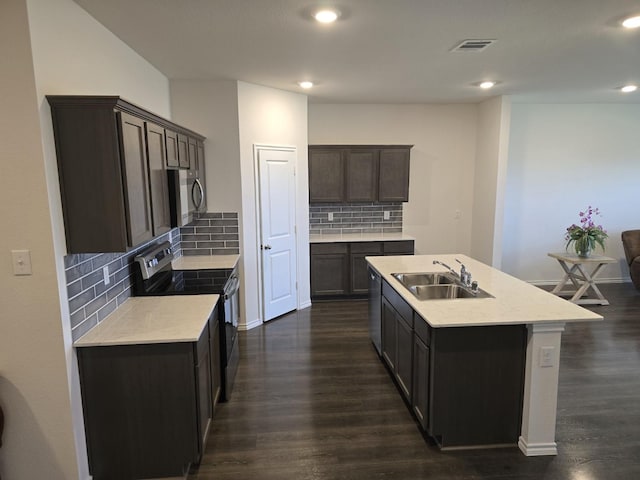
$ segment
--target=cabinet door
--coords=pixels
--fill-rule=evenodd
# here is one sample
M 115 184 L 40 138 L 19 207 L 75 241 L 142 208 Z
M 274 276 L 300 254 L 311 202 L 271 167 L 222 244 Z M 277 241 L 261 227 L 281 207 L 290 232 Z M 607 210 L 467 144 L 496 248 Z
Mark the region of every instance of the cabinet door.
M 165 129 L 153 123 L 147 122 L 146 127 L 147 146 L 149 169 L 149 175 L 151 199 L 151 205 L 153 216 L 153 232 L 155 236 L 168 232 L 171 228 L 170 210 L 167 173 L 165 168 L 166 162 Z
M 404 202 L 408 201 L 409 189 L 409 167 L 410 153 L 409 149 L 381 149 L 380 154 L 379 166 L 380 172 L 379 180 L 378 199 L 381 202 L 389 201 L 398 202 Z
M 123 167 L 125 179 L 125 199 L 127 216 L 128 237 L 129 245 L 133 247 L 151 239 L 153 235 L 150 197 L 148 165 L 146 151 L 144 120 L 119 111 L 118 116 L 122 142 L 121 147 Z
M 179 160 L 178 137 L 177 133 L 166 129 L 165 135 L 166 143 L 166 151 L 167 155 L 166 164 L 168 168 L 175 169 L 179 168 L 180 165 Z
M 377 202 L 378 194 L 378 150 L 348 150 L 346 153 L 346 196 L 345 200 L 348 202 Z
M 188 137 L 179 133 L 177 136 L 178 152 L 179 168 L 189 168 L 190 166 L 189 152 Z
M 309 168 L 309 200 L 312 203 L 327 202 L 343 202 L 345 197 L 345 188 L 344 157 L 341 149 L 309 149 L 309 156 L 308 160 Z
M 395 372 L 396 368 L 397 346 L 397 322 L 395 309 L 390 304 L 385 297 L 382 297 L 382 357 L 392 371 Z
M 312 297 L 330 296 L 347 295 L 349 291 L 349 267 L 348 244 L 343 243 L 339 244 L 311 244 L 310 268 L 311 272 L 311 293 Z
M 412 399 L 413 365 L 413 328 L 397 313 L 396 321 L 397 325 L 396 335 L 397 341 L 396 356 L 396 378 L 403 394 L 410 404 Z
M 351 269 L 350 294 L 368 294 L 369 278 L 365 256 L 371 256 L 382 255 L 382 242 L 359 242 L 350 244 L 350 263 Z
M 426 432 L 429 427 L 428 423 L 429 401 L 429 378 L 430 354 L 429 347 L 416 335 L 414 335 L 413 356 L 413 400 L 412 402 L 413 410 L 420 424 Z
M 212 413 L 215 413 L 215 408 L 220 398 L 221 392 L 221 363 L 220 334 L 220 327 L 218 315 L 218 310 L 216 309 L 213 313 L 209 322 L 210 334 L 211 369 L 211 391 Z

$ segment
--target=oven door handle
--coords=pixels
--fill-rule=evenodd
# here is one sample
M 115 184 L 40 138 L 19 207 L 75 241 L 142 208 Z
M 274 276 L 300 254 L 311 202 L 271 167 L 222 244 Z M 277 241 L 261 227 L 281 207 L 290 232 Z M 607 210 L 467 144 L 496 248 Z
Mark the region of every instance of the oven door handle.
M 227 300 L 237 293 L 239 289 L 239 280 L 238 276 L 235 275 L 230 278 L 229 282 L 229 286 L 228 289 L 225 285 L 224 294 L 224 299 Z

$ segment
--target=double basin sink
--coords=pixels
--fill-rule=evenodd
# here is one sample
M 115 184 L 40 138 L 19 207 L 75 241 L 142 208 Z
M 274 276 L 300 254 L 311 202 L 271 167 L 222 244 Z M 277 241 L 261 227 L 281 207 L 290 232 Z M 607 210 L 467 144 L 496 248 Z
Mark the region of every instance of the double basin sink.
M 456 277 L 449 273 L 435 272 L 429 272 L 425 273 L 395 273 L 391 275 L 396 279 L 416 297 L 420 300 L 466 299 L 490 298 L 494 298 L 492 295 L 481 289 L 473 290 L 462 285 Z

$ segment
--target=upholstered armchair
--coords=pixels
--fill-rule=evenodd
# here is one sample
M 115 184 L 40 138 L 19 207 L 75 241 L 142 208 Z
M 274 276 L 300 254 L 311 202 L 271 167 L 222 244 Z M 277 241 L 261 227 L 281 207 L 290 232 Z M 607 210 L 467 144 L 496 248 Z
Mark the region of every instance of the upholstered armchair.
M 640 230 L 630 230 L 622 232 L 621 236 L 625 254 L 629 269 L 631 278 L 636 288 L 640 291 Z

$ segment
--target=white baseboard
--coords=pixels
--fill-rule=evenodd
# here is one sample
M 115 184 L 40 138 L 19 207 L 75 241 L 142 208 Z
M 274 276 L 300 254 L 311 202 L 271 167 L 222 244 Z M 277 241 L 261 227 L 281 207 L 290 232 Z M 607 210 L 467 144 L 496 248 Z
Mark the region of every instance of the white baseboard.
M 246 323 L 242 323 L 238 325 L 238 330 L 241 331 L 247 331 L 259 326 L 263 323 L 261 319 L 257 318 L 250 322 Z
M 298 306 L 298 310 L 300 310 L 308 308 L 312 306 L 311 300 L 309 299 L 307 299 L 299 304 Z
M 630 283 L 631 281 L 630 277 L 604 278 L 597 277 L 596 282 L 598 284 L 613 284 Z M 560 278 L 556 280 L 527 280 L 527 282 L 535 286 L 555 286 L 560 282 Z
M 519 449 L 527 456 L 552 456 L 557 455 L 557 446 L 556 442 L 542 443 L 527 444 L 526 440 L 521 436 L 519 438 L 518 445 Z

